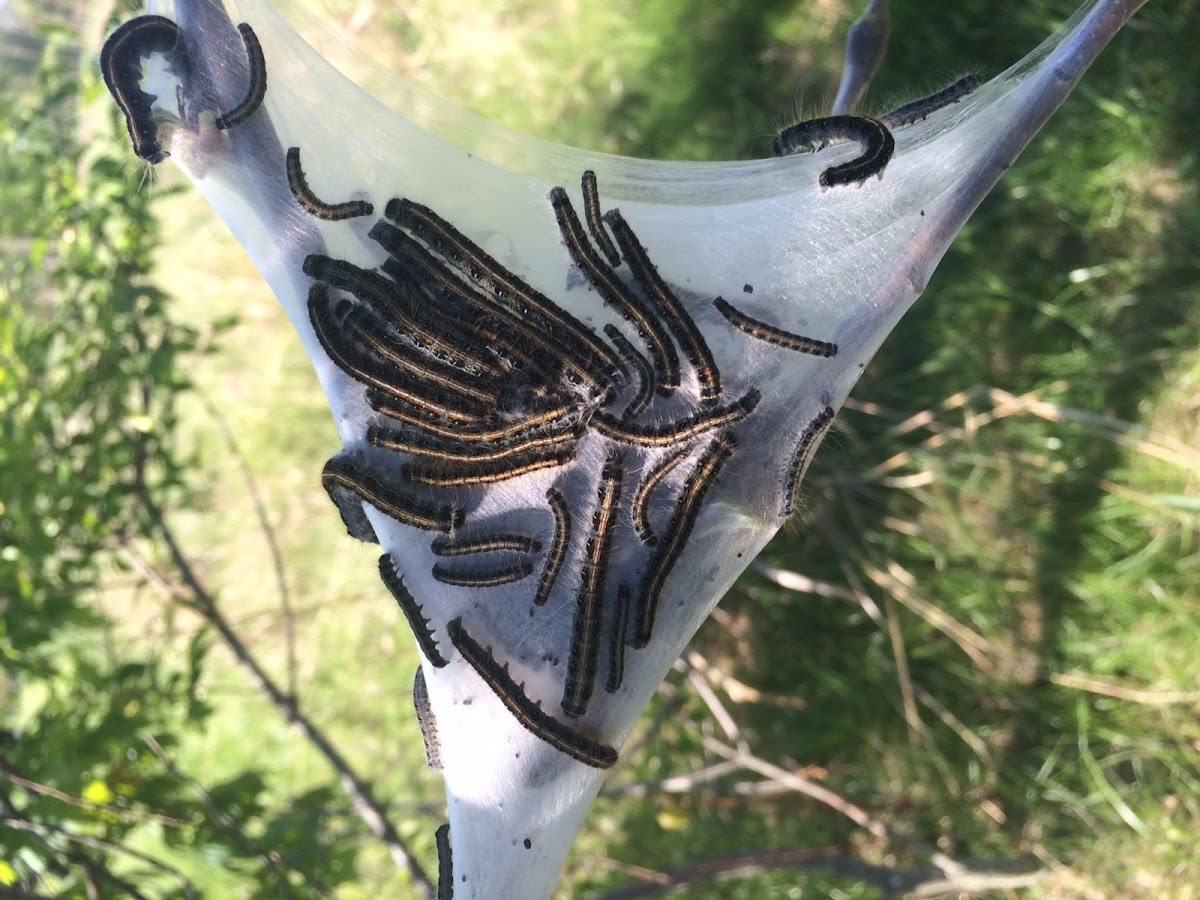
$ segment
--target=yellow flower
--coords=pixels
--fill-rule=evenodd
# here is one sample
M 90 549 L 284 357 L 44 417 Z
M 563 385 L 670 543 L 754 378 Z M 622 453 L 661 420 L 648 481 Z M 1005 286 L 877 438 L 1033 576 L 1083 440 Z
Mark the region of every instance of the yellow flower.
M 82 798 L 90 803 L 98 805 L 106 805 L 112 802 L 115 796 L 104 780 L 100 779 L 94 779 L 86 786 L 82 792 Z

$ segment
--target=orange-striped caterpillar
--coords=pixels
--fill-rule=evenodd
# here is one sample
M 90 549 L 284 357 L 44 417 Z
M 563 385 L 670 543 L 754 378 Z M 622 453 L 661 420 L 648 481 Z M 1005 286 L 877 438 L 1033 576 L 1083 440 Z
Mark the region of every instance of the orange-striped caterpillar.
M 494 483 L 519 477 L 545 469 L 564 465 L 574 458 L 576 449 L 573 445 L 564 448 L 526 452 L 499 463 L 459 464 L 452 466 L 444 466 L 409 463 L 403 467 L 404 476 L 413 483 L 443 488 L 458 487 L 472 487 Z
M 386 515 L 406 525 L 425 530 L 448 533 L 461 526 L 464 520 L 463 511 L 449 505 L 435 506 L 408 495 L 392 485 L 386 484 L 364 469 L 359 460 L 349 454 L 342 454 L 329 459 L 322 473 L 322 483 L 337 507 L 350 534 L 360 540 L 377 543 L 377 537 L 362 509 L 362 502 L 370 503 Z
M 971 74 L 959 79 L 947 87 L 929 96 L 901 106 L 882 117 L 881 121 L 889 128 L 897 128 L 923 120 L 930 114 L 944 107 L 957 102 L 977 89 L 982 83 L 982 78 L 976 74 Z
M 440 747 L 435 718 L 429 699 L 427 686 L 423 668 L 419 664 L 414 677 L 413 690 L 413 703 L 422 736 L 427 765 L 431 770 L 438 771 L 442 770 Z
M 701 457 L 683 489 L 676 511 L 663 543 L 647 577 L 640 601 L 631 644 L 637 648 L 645 648 L 650 641 L 659 597 L 667 579 L 681 555 L 701 510 L 705 495 L 736 446 L 736 442 L 730 434 L 721 434 L 714 439 Z
M 542 545 L 535 539 L 521 535 L 499 533 L 467 537 L 459 535 L 453 538 L 438 538 L 433 541 L 431 547 L 433 553 L 438 556 L 451 557 L 501 552 L 535 553 L 540 551 Z
M 421 651 L 434 667 L 439 668 L 443 667 L 448 663 L 439 650 L 429 622 L 424 616 L 422 609 L 406 586 L 391 556 L 386 553 L 379 558 L 379 570 L 382 581 L 399 605 L 408 622 Z
M 862 182 L 873 175 L 881 176 L 892 155 L 896 144 L 890 131 L 883 123 L 866 117 L 850 115 L 839 115 L 801 122 L 782 131 L 775 140 L 774 147 L 777 156 L 786 156 L 802 151 L 816 152 L 837 140 L 851 140 L 859 142 L 863 150 L 862 155 L 848 162 L 824 170 L 819 177 L 820 186 L 825 187 Z
M 815 443 L 829 426 L 835 416 L 835 410 L 827 405 L 804 429 L 797 447 L 792 456 L 789 466 L 789 472 L 784 491 L 784 500 L 780 516 L 785 518 L 791 516 L 796 500 L 796 492 L 802 478 L 804 470 Z
M 445 418 L 481 426 L 491 419 L 491 411 L 482 406 L 457 402 L 444 393 L 425 385 L 399 382 L 382 364 L 370 358 L 357 346 L 356 339 L 369 331 L 372 326 L 364 321 L 366 310 L 347 304 L 347 311 L 340 324 L 335 321 L 329 290 L 325 284 L 317 283 L 310 288 L 308 305 L 311 325 L 322 347 L 339 368 L 363 382 L 402 402 Z
M 651 400 L 655 385 L 653 369 L 650 364 L 616 326 L 610 323 L 605 326 L 604 331 L 617 349 L 621 357 L 638 376 L 638 392 L 626 407 L 623 417 L 627 419 L 639 416 L 646 408 Z
M 547 490 L 547 498 L 553 514 L 555 522 L 551 545 L 534 599 L 535 606 L 543 606 L 548 600 L 568 551 L 572 533 L 570 507 L 564 495 L 554 487 Z
M 460 654 L 479 675 L 521 725 L 538 738 L 558 750 L 584 764 L 602 769 L 610 768 L 616 763 L 618 755 L 615 749 L 568 726 L 548 714 L 525 694 L 523 685 L 517 684 L 506 668 L 499 665 L 490 651 L 485 649 L 468 634 L 459 617 L 446 626 L 451 640 Z
M 669 334 L 648 303 L 631 291 L 603 261 L 591 245 L 565 190 L 556 186 L 548 194 L 562 237 L 573 260 L 600 294 L 605 302 L 633 324 L 646 344 L 658 375 L 658 390 L 668 396 L 680 383 L 679 359 Z
M 165 54 L 173 65 L 186 64 L 179 26 L 172 20 L 156 15 L 146 15 L 135 18 L 116 29 L 103 45 L 100 56 L 100 66 L 106 86 L 124 115 L 128 132 L 136 155 L 152 165 L 158 165 L 170 155 L 159 143 L 157 125 L 152 114 L 152 105 L 156 98 L 139 87 L 143 60 L 154 53 Z
M 625 639 L 630 603 L 630 593 L 627 585 L 623 584 L 618 588 L 616 608 L 610 634 L 609 647 L 608 672 L 605 687 L 607 692 L 614 693 L 618 691 L 623 683 L 624 670 Z
M 585 427 L 578 425 L 515 436 L 510 439 L 499 438 L 487 444 L 461 444 L 423 434 L 411 434 L 405 431 L 372 425 L 368 429 L 367 438 L 369 443 L 382 449 L 435 459 L 454 464 L 499 463 L 556 446 L 577 443 L 584 435 Z
M 531 575 L 534 567 L 529 563 L 525 561 L 498 569 L 477 571 L 463 571 L 449 568 L 439 565 L 434 565 L 432 571 L 433 578 L 447 585 L 472 588 L 489 588 L 517 582 Z
M 614 392 L 614 371 L 620 367 L 615 352 L 605 347 L 605 355 L 613 360 L 612 365 L 592 350 L 591 344 L 575 340 L 575 331 L 587 329 L 576 320 L 574 329 L 560 327 L 554 319 L 541 314 L 551 302 L 505 270 L 494 260 L 480 250 L 482 268 L 473 265 L 468 271 L 479 272 L 483 281 L 468 283 L 433 253 L 399 228 L 384 221 L 377 221 L 368 235 L 390 253 L 394 259 L 384 263 L 384 270 L 398 275 L 397 266 L 408 267 L 412 272 L 408 276 L 428 285 L 451 321 L 470 321 L 481 342 L 493 342 L 505 354 L 515 359 L 521 369 L 537 374 L 546 381 L 555 381 L 568 369 L 576 380 L 599 395 Z M 524 292 L 512 303 L 500 302 L 491 286 L 506 275 L 504 283 L 520 286 Z M 392 200 L 387 206 L 399 214 Z M 455 231 L 462 242 L 467 239 Z
M 615 440 L 647 447 L 665 447 L 684 442 L 699 435 L 734 423 L 748 415 L 757 405 L 762 396 L 757 389 L 752 389 L 737 402 L 709 413 L 701 412 L 664 424 L 647 426 L 621 420 L 607 414 L 598 412 L 592 417 L 591 424 L 596 430 L 605 436 Z
M 437 894 L 437 900 L 453 900 L 454 884 L 452 848 L 450 842 L 450 823 L 444 823 L 435 831 L 435 842 L 437 850 L 439 864 Z
M 499 380 L 508 377 L 496 352 L 475 332 L 458 326 L 446 312 L 430 302 L 426 291 L 405 272 L 395 281 L 377 272 L 366 270 L 345 261 L 311 253 L 305 258 L 302 268 L 304 273 L 337 289 L 351 293 L 397 332 L 405 335 L 433 356 L 469 372 Z
M 685 447 L 664 458 L 643 480 L 635 494 L 632 509 L 632 518 L 634 529 L 643 542 L 653 545 L 657 543 L 657 539 L 653 534 L 648 520 L 649 498 L 655 488 L 691 451 L 691 447 Z
M 600 208 L 597 179 L 594 171 L 589 170 L 584 172 L 581 178 L 581 187 L 584 203 L 585 218 L 593 239 L 614 269 L 620 264 L 620 257 L 604 226 Z
M 490 423 L 477 426 L 447 424 L 430 417 L 428 412 L 410 405 L 401 403 L 382 391 L 368 390 L 367 398 L 372 408 L 386 416 L 423 431 L 434 437 L 462 444 L 486 444 L 521 440 L 527 432 L 549 426 L 567 418 L 578 411 L 575 404 L 565 404 L 547 409 L 513 422 Z
M 561 308 L 504 267 L 450 224 L 428 208 L 404 199 L 389 200 L 385 210 L 387 218 L 416 235 L 457 269 L 491 294 L 495 304 L 537 324 L 545 338 L 562 349 L 567 355 L 596 366 L 598 371 L 610 377 L 619 377 L 620 362 L 614 351 L 605 344 L 582 322 Z
M 722 393 L 718 368 L 703 336 L 674 293 L 662 278 L 635 234 L 619 211 L 615 209 L 604 214 L 604 220 L 612 230 L 623 257 L 639 284 L 655 304 L 657 309 L 664 317 L 668 328 L 694 370 L 699 383 L 701 404 L 717 403 Z
M 246 98 L 232 110 L 217 117 L 214 124 L 218 130 L 226 130 L 244 121 L 256 112 L 263 102 L 267 88 L 267 72 L 265 60 L 261 46 L 251 26 L 241 22 L 237 27 L 243 41 L 247 55 L 250 82 Z
M 598 662 L 605 581 L 611 550 L 612 530 L 619 507 L 621 482 L 623 477 L 623 460 L 618 454 L 610 454 L 603 467 L 597 494 L 597 503 L 592 522 L 592 532 L 587 542 L 576 609 L 565 684 L 561 705 L 567 716 L 578 717 L 585 713 L 591 697 Z
M 359 363 L 405 397 L 420 396 L 429 397 L 439 415 L 449 415 L 447 408 L 459 409 L 463 414 L 458 418 L 467 421 L 491 418 L 499 399 L 496 389 L 486 380 L 462 371 L 401 340 L 396 332 L 380 317 L 367 307 L 349 302 L 339 305 L 343 312 L 339 325 L 331 325 L 332 307 L 326 298 L 325 309 L 318 312 L 327 317 L 322 323 L 323 334 L 329 342 L 341 341 L 340 353 L 350 358 L 370 359 L 361 355 L 361 350 L 407 377 L 397 381 L 390 370 L 369 361 Z
M 792 350 L 826 358 L 835 356 L 839 350 L 835 343 L 826 342 L 791 333 L 749 317 L 718 296 L 714 300 L 714 305 L 728 321 L 740 330 L 758 339 Z
M 290 147 L 286 152 L 286 174 L 289 187 L 298 203 L 309 213 L 323 220 L 336 221 L 372 215 L 374 210 L 371 203 L 360 200 L 356 200 L 333 204 L 325 203 L 313 193 L 307 183 L 301 164 L 299 147 Z

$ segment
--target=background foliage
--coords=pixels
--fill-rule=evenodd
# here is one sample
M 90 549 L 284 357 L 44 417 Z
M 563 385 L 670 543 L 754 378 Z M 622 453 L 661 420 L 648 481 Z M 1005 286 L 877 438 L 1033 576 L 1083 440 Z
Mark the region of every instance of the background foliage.
M 649 710 L 573 855 L 563 894 L 586 895 L 729 853 L 757 854 L 768 869 L 720 883 L 696 879 L 683 896 L 876 896 L 858 872 L 814 871 L 812 850 L 911 870 L 936 849 L 962 860 L 1036 860 L 1048 869 L 1039 896 L 1188 895 L 1200 881 L 1200 625 L 1197 620 L 1200 411 L 1197 162 L 1197 2 L 1145 7 L 971 221 L 925 293 L 864 376 L 810 473 L 805 508 L 719 608 Z M 0 887 L 42 896 L 399 896 L 411 879 L 356 815 L 322 754 L 293 727 L 302 704 L 381 799 L 400 839 L 427 865 L 442 812 L 439 783 L 425 768 L 407 697 L 416 652 L 374 577 L 371 553 L 345 538 L 315 479 L 337 440 L 306 361 L 264 285 L 204 205 L 166 170 L 150 180 L 133 159 L 92 67 L 102 25 L 65 6 L 69 27 L 0 45 L 0 848 Z M 402 8 L 327 3 L 322 13 L 370 51 L 451 99 L 540 136 L 616 152 L 696 159 L 766 155 L 772 127 L 831 98 L 854 3 L 592 0 L 495 4 L 416 0 Z M 1069 2 L 1025 4 L 998 16 L 994 3 L 895 2 L 891 51 L 866 104 L 882 110 L 974 69 L 990 77 L 1024 54 L 1068 13 Z M 832 809 L 742 773 L 667 782 L 722 761 L 714 746 L 731 743 L 694 685 L 704 662 L 726 675 L 720 694 L 753 752 L 854 802 L 894 834 L 885 842 Z M 284 698 L 271 704 L 212 621 L 218 608 Z M 207 593 L 195 594 L 164 540 L 164 519 Z

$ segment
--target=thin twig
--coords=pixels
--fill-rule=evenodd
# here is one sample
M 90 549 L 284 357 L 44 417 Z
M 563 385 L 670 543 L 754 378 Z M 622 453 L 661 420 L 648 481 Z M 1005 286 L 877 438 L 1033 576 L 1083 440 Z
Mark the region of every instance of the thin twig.
M 759 779 L 735 782 L 732 786 L 732 794 L 742 797 L 772 798 L 796 793 L 793 788 L 776 782 Z M 799 777 L 815 782 L 825 779 L 829 773 L 824 767 L 809 764 L 796 772 Z
M 99 885 L 95 883 L 97 879 L 112 885 L 120 891 L 120 896 L 129 900 L 150 900 L 130 882 L 120 877 L 81 852 L 77 853 L 68 852 L 67 856 L 83 868 L 88 880 L 87 886 L 90 900 L 102 900 L 105 896 L 100 890 Z
M 926 706 L 945 724 L 954 731 L 963 742 L 983 761 L 994 768 L 994 758 L 986 744 L 945 706 L 932 695 L 919 686 L 914 686 L 917 699 Z
M 643 873 L 642 882 L 600 895 L 594 900 L 628 900 L 665 894 L 681 888 L 709 881 L 751 877 L 772 870 L 795 868 L 825 873 L 873 887 L 890 897 L 902 895 L 928 899 L 1017 890 L 1033 886 L 1049 873 L 1026 859 L 1010 863 L 982 861 L 969 865 L 951 859 L 941 854 L 932 854 L 929 865 L 903 869 L 870 863 L 838 848 L 800 848 L 743 852 L 689 864 L 666 872 Z
M 288 885 L 286 873 L 280 870 L 280 859 L 277 853 L 268 853 L 247 836 L 230 814 L 215 800 L 201 784 L 180 769 L 169 756 L 155 738 L 145 734 L 143 741 L 159 759 L 174 777 L 188 784 L 216 814 L 223 827 L 236 843 L 240 844 L 244 852 L 249 852 L 257 857 L 271 870 L 282 896 L 286 898 L 294 896 Z M 319 890 L 322 885 L 315 885 Z
M 894 592 L 889 592 L 884 596 L 885 631 L 888 636 L 896 669 L 896 675 L 902 703 L 902 709 L 907 726 L 910 746 L 917 747 L 922 737 L 928 739 L 928 734 L 920 717 L 914 697 L 913 687 L 906 646 L 895 606 Z M 859 506 L 854 503 L 848 503 L 845 508 L 852 524 L 854 533 L 860 535 L 866 534 L 868 529 L 859 514 Z M 864 557 L 872 556 L 869 547 L 864 547 Z M 862 568 L 870 574 L 870 569 L 864 558 Z
M 986 639 L 934 605 L 916 595 L 911 589 L 916 583 L 913 576 L 893 561 L 890 561 L 886 572 L 870 564 L 864 564 L 863 570 L 871 580 L 906 607 L 952 640 L 984 674 L 992 673 L 995 667 L 988 654 L 992 650 Z
M 14 785 L 30 792 L 49 797 L 74 807 L 98 812 L 110 816 L 117 816 L 138 821 L 151 821 L 174 827 L 188 826 L 193 823 L 185 820 L 146 810 L 125 808 L 108 804 L 94 803 L 24 777 L 18 773 L 9 760 L 0 755 L 0 775 Z
M 1189 469 L 1200 470 L 1200 452 L 1177 440 L 1152 432 L 1144 427 L 1115 417 L 1101 415 L 1026 396 L 1018 397 L 1000 389 L 991 388 L 988 397 L 998 404 L 1009 404 L 1002 410 L 1008 415 L 1010 409 L 1014 412 L 1026 412 L 1050 422 L 1079 424 L 1093 434 L 1148 456 Z
M 1156 691 L 1125 687 L 1095 678 L 1068 673 L 1056 673 L 1049 676 L 1050 682 L 1063 687 L 1079 690 L 1120 700 L 1145 705 L 1164 705 L 1200 703 L 1200 692 L 1192 691 Z
M 771 566 L 760 560 L 752 564 L 751 569 L 785 590 L 801 593 L 810 593 L 819 596 L 857 602 L 857 598 L 853 592 L 844 587 L 829 582 L 819 581 L 796 572 Z
M 682 888 L 704 882 L 748 878 L 768 871 L 786 868 L 801 868 L 843 874 L 839 869 L 853 869 L 854 874 L 846 876 L 865 884 L 871 884 L 886 890 L 887 883 L 894 870 L 872 865 L 846 854 L 839 848 L 797 849 L 752 851 L 733 854 L 693 863 L 665 872 L 644 873 L 641 882 L 599 895 L 595 900 L 629 900 L 666 894 Z
M 1151 457 L 1188 469 L 1200 470 L 1200 452 L 1182 442 L 1125 420 L 1081 410 L 1042 399 L 1038 390 L 1019 395 L 988 385 L 977 385 L 966 390 L 956 392 L 928 408 L 909 415 L 886 432 L 886 437 L 893 438 L 919 430 L 931 432 L 930 436 L 914 447 L 899 452 L 869 469 L 851 477 L 856 481 L 885 481 L 887 474 L 913 462 L 916 453 L 936 450 L 954 441 L 968 441 L 983 427 L 1016 415 L 1031 415 L 1049 422 L 1078 425 L 1103 439 Z M 903 416 L 899 412 L 870 404 L 848 401 L 845 407 L 872 415 L 895 419 Z M 964 426 L 952 426 L 939 421 L 939 416 L 958 409 L 964 410 Z M 991 405 L 991 410 L 971 411 L 970 403 L 984 400 Z M 889 481 L 892 487 L 905 486 Z
M 694 652 L 677 660 L 675 666 L 684 670 L 690 684 L 708 708 L 713 717 L 731 741 L 743 752 L 749 752 L 749 746 L 736 722 L 722 703 L 703 674 L 688 662 L 690 655 L 700 656 Z
M 859 575 L 861 564 L 857 554 L 852 551 L 850 541 L 838 525 L 829 517 L 823 517 L 819 523 L 824 537 L 834 548 L 839 566 L 849 586 L 847 599 L 862 609 L 876 626 L 886 631 L 886 620 L 884 614 L 866 590 Z
M 966 407 L 972 402 L 985 395 L 988 389 L 986 385 L 978 384 L 966 390 L 956 392 L 922 411 L 909 415 L 884 434 L 884 440 L 889 441 L 919 429 L 927 430 L 933 433 L 943 433 L 952 429 L 956 436 L 965 436 L 978 429 L 973 427 L 961 432 L 956 426 L 947 426 L 939 421 L 939 416 L 951 411 Z
M 885 57 L 890 30 L 888 0 L 870 0 L 868 7 L 849 29 L 841 82 L 831 112 L 836 115 L 853 112 Z
M 297 671 L 295 641 L 295 620 L 282 552 L 267 512 L 266 504 L 257 480 L 228 423 L 217 407 L 202 393 L 200 399 L 207 412 L 214 422 L 235 461 L 246 484 L 259 526 L 267 545 L 273 568 L 284 625 L 287 680 L 287 692 L 289 697 L 297 697 Z
M 187 896 L 192 899 L 198 896 L 194 887 L 184 874 L 177 869 L 140 851 L 93 836 L 76 833 L 60 828 L 42 823 L 38 823 L 14 816 L 8 815 L 0 819 L 0 825 L 33 834 L 47 840 L 55 837 L 92 849 L 121 854 L 144 863 L 176 879 Z
M 1016 891 L 1034 886 L 1049 874 L 1047 870 L 1026 859 L 1018 859 L 1007 862 L 993 861 L 957 861 L 939 853 L 931 857 L 933 863 L 941 871 L 941 877 L 906 886 L 904 890 L 911 897 L 932 900 L 961 897 L 967 895 Z
M 705 677 L 709 683 L 719 688 L 735 703 L 753 703 L 778 706 L 793 709 L 804 709 L 808 706 L 804 698 L 761 691 L 731 676 L 710 662 L 700 654 L 691 650 L 686 650 L 684 656 L 687 662 Z
M 128 544 L 125 549 L 133 563 L 171 595 L 205 618 L 217 631 L 236 660 L 246 669 L 255 685 L 322 755 L 334 770 L 356 813 L 374 835 L 386 845 L 396 865 L 407 870 L 416 888 L 426 896 L 433 896 L 434 887 L 425 871 L 410 851 L 390 820 L 386 809 L 374 796 L 369 786 L 354 770 L 348 761 L 327 736 L 271 678 L 226 619 L 213 598 L 202 585 L 153 499 L 143 489 L 141 499 L 184 585 L 173 584 L 159 573 Z
M 903 712 L 907 726 L 908 739 L 911 747 L 919 746 L 921 736 L 927 734 L 924 725 L 920 718 L 916 703 L 906 647 L 897 612 L 893 595 L 889 594 L 884 597 L 884 607 L 887 620 L 887 631 L 896 668 L 902 703 Z
M 1160 512 L 1166 512 L 1193 519 L 1197 511 L 1196 500 L 1192 498 L 1182 498 L 1170 495 L 1148 494 L 1114 482 L 1108 479 L 1100 479 L 1097 484 L 1105 491 L 1123 499 Z M 1183 503 L 1176 503 L 1182 499 Z
M 102 880 L 113 885 L 123 892 L 121 896 L 136 900 L 148 900 L 145 896 L 139 892 L 135 886 L 109 871 L 103 859 L 98 860 L 89 856 L 82 850 L 56 847 L 46 834 L 34 834 L 50 853 L 61 856 L 82 869 L 84 873 L 85 885 L 90 900 L 101 897 L 97 880 Z M 7 792 L 0 790 L 0 812 L 23 821 L 31 821 L 23 814 L 17 810 Z M 36 894 L 22 887 L 9 888 L 13 893 L 14 900 L 38 900 L 45 895 Z M 41 883 L 45 884 L 41 872 L 34 873 Z
M 866 830 L 874 836 L 889 843 L 899 842 L 888 827 L 865 810 L 831 790 L 764 760 L 749 752 L 743 752 L 710 738 L 704 737 L 703 742 L 707 749 L 726 759 L 736 762 L 742 767 L 760 774 L 824 804 Z
M 712 782 L 741 769 L 740 765 L 733 761 L 727 761 L 699 769 L 685 775 L 676 775 L 654 782 L 643 782 L 620 785 L 610 790 L 607 785 L 603 790 L 605 797 L 641 799 L 656 793 L 679 794 L 689 793 L 704 784 Z

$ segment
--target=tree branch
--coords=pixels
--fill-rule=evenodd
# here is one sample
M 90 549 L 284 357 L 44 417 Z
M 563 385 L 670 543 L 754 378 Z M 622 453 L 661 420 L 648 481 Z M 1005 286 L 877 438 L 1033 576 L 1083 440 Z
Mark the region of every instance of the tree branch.
M 295 698 L 297 693 L 295 638 L 295 615 L 291 600 L 282 553 L 266 510 L 266 505 L 256 478 L 227 421 L 217 408 L 205 397 L 201 395 L 201 402 L 212 419 L 236 462 L 247 488 L 262 533 L 266 542 L 276 582 L 284 624 L 285 649 L 287 662 L 287 693 L 290 698 Z
M 1010 863 L 981 863 L 976 869 L 938 854 L 934 855 L 929 865 L 903 869 L 873 864 L 835 848 L 796 849 L 751 851 L 688 864 L 664 873 L 657 873 L 640 883 L 599 895 L 595 900 L 629 900 L 660 895 L 706 881 L 745 878 L 781 868 L 796 868 L 833 875 L 876 888 L 889 897 L 904 895 L 932 900 L 988 892 L 1015 890 L 1032 886 L 1047 875 L 1046 869 L 1032 867 L 1027 859 Z
M 0 755 L 0 776 L 14 785 L 29 792 L 52 798 L 70 806 L 111 816 L 116 816 L 137 821 L 149 821 L 172 827 L 180 827 L 192 824 L 185 820 L 146 810 L 120 807 L 107 804 L 94 803 L 24 777 L 4 756 Z
M 125 551 L 135 566 L 169 595 L 201 615 L 218 633 L 228 649 L 248 673 L 252 681 L 261 692 L 326 760 L 338 775 L 341 786 L 350 799 L 355 812 L 373 834 L 386 845 L 396 865 L 407 870 L 417 890 L 427 897 L 433 895 L 434 888 L 427 874 L 410 851 L 390 820 L 386 808 L 374 797 L 369 785 L 361 778 L 331 740 L 271 678 L 222 613 L 211 594 L 203 586 L 167 523 L 163 513 L 144 488 L 139 493 L 155 530 L 162 540 L 183 584 L 173 584 L 145 560 L 130 544 L 126 543 Z
M 280 859 L 278 854 L 266 852 L 247 836 L 225 809 L 219 805 L 203 786 L 180 769 L 157 741 L 147 734 L 142 739 L 173 776 L 189 785 L 215 813 L 225 831 L 244 851 L 254 855 L 268 867 L 274 876 L 281 897 L 288 898 L 294 896 L 288 885 L 286 874 L 280 868 Z
M 710 738 L 702 738 L 707 749 L 748 769 L 826 805 L 847 818 L 876 837 L 889 843 L 906 843 L 896 837 L 887 826 L 864 809 L 845 799 L 831 790 L 773 764 L 750 753 L 732 748 Z
M 870 0 L 867 8 L 849 29 L 842 78 L 831 112 L 836 115 L 853 112 L 882 62 L 886 52 L 890 31 L 889 0 Z
M 187 896 L 194 899 L 198 896 L 194 887 L 182 872 L 146 854 L 123 845 L 92 836 L 72 832 L 65 829 L 36 822 L 14 815 L 7 815 L 0 819 L 0 825 L 33 834 L 47 842 L 54 837 L 60 838 L 68 842 L 93 849 L 125 855 L 144 863 L 169 875 L 176 879 Z M 141 897 L 135 891 L 134 896 Z

